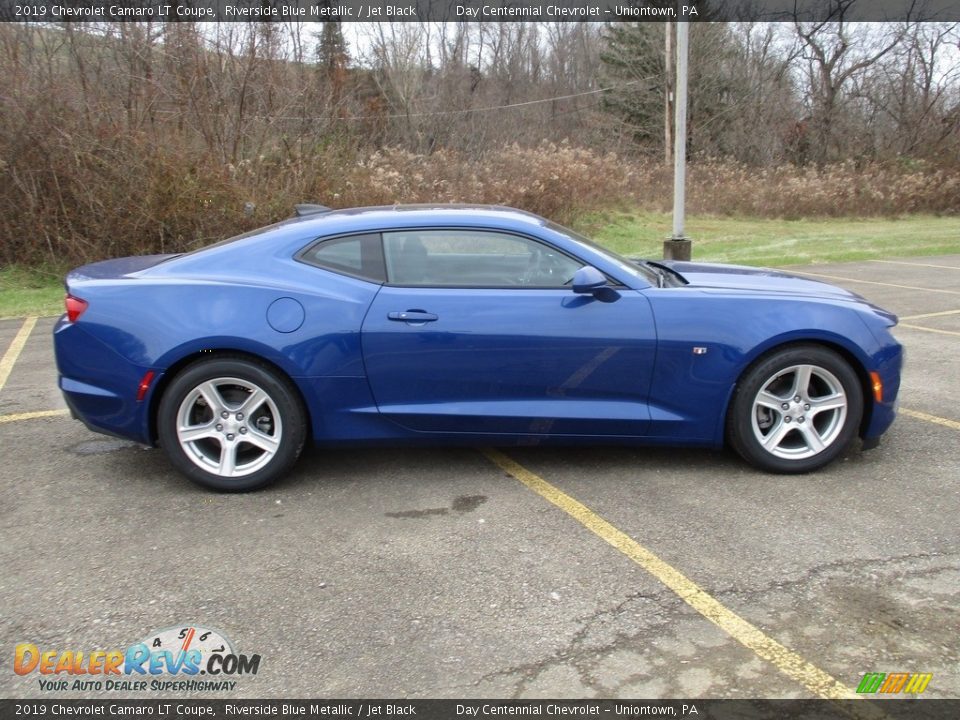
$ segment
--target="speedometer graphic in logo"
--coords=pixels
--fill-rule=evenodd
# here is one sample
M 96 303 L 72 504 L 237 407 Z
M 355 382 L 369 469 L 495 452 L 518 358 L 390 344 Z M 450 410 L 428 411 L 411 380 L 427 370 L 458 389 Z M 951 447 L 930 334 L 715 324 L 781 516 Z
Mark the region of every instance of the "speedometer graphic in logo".
M 199 662 L 195 665 L 205 668 L 210 657 L 215 654 L 226 656 L 235 654 L 232 643 L 224 634 L 217 630 L 199 625 L 183 625 L 168 628 L 152 633 L 142 641 L 148 647 L 151 652 L 168 651 L 175 656 L 194 651 L 200 652 Z

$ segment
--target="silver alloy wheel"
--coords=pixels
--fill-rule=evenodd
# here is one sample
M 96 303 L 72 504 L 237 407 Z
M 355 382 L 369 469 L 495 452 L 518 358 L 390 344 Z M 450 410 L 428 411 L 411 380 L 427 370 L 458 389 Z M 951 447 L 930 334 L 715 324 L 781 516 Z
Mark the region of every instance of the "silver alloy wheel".
M 201 469 L 225 478 L 237 478 L 252 474 L 269 463 L 279 449 L 283 430 L 279 411 L 273 399 L 261 388 L 251 381 L 232 377 L 223 377 L 205 381 L 189 392 L 181 403 L 177 415 L 177 438 L 186 456 Z
M 805 459 L 819 454 L 836 441 L 842 430 L 847 413 L 848 400 L 841 382 L 825 368 L 815 365 L 802 364 L 789 367 L 779 371 L 764 383 L 754 399 L 751 417 L 751 424 L 755 438 L 766 451 L 777 457 L 785 459 Z

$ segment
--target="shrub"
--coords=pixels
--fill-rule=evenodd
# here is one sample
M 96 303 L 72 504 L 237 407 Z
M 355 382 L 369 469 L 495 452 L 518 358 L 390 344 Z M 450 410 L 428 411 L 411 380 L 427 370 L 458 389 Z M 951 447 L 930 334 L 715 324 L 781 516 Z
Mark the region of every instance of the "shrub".
M 184 251 L 289 216 L 295 202 L 312 201 L 339 207 L 403 203 L 485 203 L 519 207 L 567 224 L 584 212 L 629 205 L 651 210 L 669 210 L 672 205 L 672 167 L 605 154 L 565 143 L 496 148 L 475 161 L 448 149 L 422 155 L 391 147 L 372 152 L 332 145 L 299 153 L 291 152 L 248 159 L 232 166 L 173 142 L 162 144 L 137 134 L 113 134 L 107 130 L 93 137 L 67 133 L 65 120 L 52 115 L 41 122 L 0 134 L 0 170 L 8 180 L 0 186 L 0 233 L 3 262 L 71 264 L 127 254 Z M 692 162 L 688 170 L 688 212 L 774 217 L 898 215 L 906 213 L 956 213 L 960 207 L 960 175 L 921 164 L 895 165 L 841 163 L 820 169 L 789 166 L 765 169 L 716 160 Z

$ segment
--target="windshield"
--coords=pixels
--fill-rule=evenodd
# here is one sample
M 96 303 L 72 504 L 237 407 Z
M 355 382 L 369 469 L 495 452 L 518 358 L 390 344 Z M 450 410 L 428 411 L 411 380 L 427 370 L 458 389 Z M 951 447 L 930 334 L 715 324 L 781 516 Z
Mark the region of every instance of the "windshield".
M 575 231 L 548 220 L 546 224 L 549 229 L 567 236 L 587 246 L 607 259 L 625 271 L 641 277 L 651 285 L 658 285 L 659 281 L 657 275 L 650 269 L 631 261 L 604 247 Z

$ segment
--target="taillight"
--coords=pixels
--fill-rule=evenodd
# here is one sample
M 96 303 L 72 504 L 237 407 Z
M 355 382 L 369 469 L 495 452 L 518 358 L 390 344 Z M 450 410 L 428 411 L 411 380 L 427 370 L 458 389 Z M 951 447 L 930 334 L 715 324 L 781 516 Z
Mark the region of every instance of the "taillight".
M 88 302 L 82 299 L 75 297 L 68 293 L 65 297 L 65 304 L 68 321 L 72 323 L 78 319 L 88 307 Z

